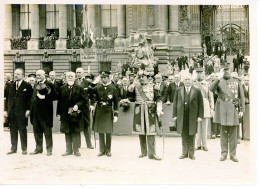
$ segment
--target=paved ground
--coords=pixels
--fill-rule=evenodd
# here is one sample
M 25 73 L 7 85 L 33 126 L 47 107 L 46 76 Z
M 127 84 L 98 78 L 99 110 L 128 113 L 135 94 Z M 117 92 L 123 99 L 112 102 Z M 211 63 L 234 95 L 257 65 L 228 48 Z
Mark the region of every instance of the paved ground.
M 149 160 L 148 158 L 139 159 L 138 156 L 140 154 L 139 141 L 137 136 L 113 136 L 112 143 L 112 157 L 97 157 L 98 149 L 87 149 L 82 139 L 82 148 L 80 149 L 81 157 L 72 156 L 62 157 L 61 154 L 65 152 L 65 139 L 64 134 L 53 134 L 54 147 L 52 156 L 46 156 L 46 150 L 41 155 L 28 155 L 22 156 L 19 143 L 19 152 L 12 155 L 4 155 L 10 148 L 10 139 L 9 132 L 3 132 L 1 144 L 2 148 L 1 153 L 1 159 L 0 184 L 194 184 L 198 183 L 209 184 L 253 184 L 255 177 L 254 173 L 255 169 L 252 163 L 253 155 L 250 151 L 250 141 L 243 141 L 238 145 L 237 156 L 239 160 L 238 164 L 228 159 L 224 162 L 219 162 L 220 152 L 219 138 L 215 139 L 208 139 L 208 145 L 209 151 L 205 152 L 200 150 L 195 153 L 196 160 L 187 159 L 181 160 L 177 159 L 181 153 L 181 138 L 177 136 L 169 136 L 165 138 L 165 153 L 162 161 Z M 28 137 L 28 152 L 33 152 L 35 145 L 33 134 L 29 132 Z M 156 137 L 157 153 L 161 157 L 163 141 L 161 137 Z

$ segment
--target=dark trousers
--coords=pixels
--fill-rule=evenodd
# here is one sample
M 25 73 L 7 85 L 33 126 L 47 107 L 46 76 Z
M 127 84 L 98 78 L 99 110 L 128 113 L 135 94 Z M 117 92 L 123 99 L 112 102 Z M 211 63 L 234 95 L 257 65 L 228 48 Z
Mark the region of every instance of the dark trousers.
M 229 151 L 230 156 L 236 156 L 237 140 L 237 126 L 223 126 L 221 125 L 220 135 L 221 151 L 221 156 L 223 157 L 227 157 L 228 153 L 228 149 Z
M 43 150 L 43 135 L 44 133 L 46 143 L 46 147 L 47 151 L 52 152 L 53 145 L 52 132 L 52 127 L 48 125 L 47 126 L 44 122 L 42 123 L 40 122 L 37 116 L 36 114 L 33 123 L 33 130 L 36 143 L 36 151 L 42 152 Z
M 111 133 L 99 133 L 99 142 L 100 152 L 103 153 L 107 153 L 111 152 L 111 142 L 112 138 Z
M 215 124 L 212 120 L 214 119 L 211 119 L 212 123 L 211 121 L 212 133 L 212 135 L 219 135 L 220 133 L 220 125 L 216 123 Z
M 151 156 L 156 154 L 155 151 L 155 135 L 139 135 L 139 136 L 141 151 L 142 154 L 146 154 L 147 156 L 147 145 L 146 138 L 147 136 L 148 146 L 148 156 Z
M 182 154 L 183 156 L 192 157 L 194 156 L 195 142 L 195 135 L 190 135 L 186 132 L 183 132 L 181 136 L 182 136 Z
M 79 140 L 78 138 L 80 137 L 80 133 L 65 133 L 66 148 L 66 152 L 69 153 L 71 153 L 71 155 L 74 151 L 74 154 L 78 152 L 79 152 L 78 140 Z
M 91 131 L 90 126 L 84 119 L 84 130 L 83 130 L 85 138 L 86 144 L 88 148 L 92 147 L 91 138 Z
M 11 151 L 17 152 L 18 136 L 18 132 L 19 130 L 21 145 L 22 151 L 26 151 L 27 149 L 27 130 L 26 125 L 25 125 L 17 120 L 16 117 L 13 117 L 10 121 L 10 128 L 11 146 Z

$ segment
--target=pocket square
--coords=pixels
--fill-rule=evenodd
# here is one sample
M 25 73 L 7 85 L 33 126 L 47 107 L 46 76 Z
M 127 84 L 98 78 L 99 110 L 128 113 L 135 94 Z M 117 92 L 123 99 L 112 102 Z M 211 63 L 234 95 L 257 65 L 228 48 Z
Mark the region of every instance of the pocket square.
M 25 89 L 22 91 L 27 91 L 27 89 Z

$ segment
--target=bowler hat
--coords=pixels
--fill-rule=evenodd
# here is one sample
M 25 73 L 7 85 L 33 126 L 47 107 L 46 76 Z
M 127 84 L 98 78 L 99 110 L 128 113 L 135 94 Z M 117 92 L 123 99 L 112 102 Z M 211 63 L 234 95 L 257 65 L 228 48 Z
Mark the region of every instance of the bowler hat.
M 27 77 L 32 77 L 36 78 L 36 74 L 32 73 L 27 75 L 29 76 Z
M 106 71 L 102 71 L 100 76 L 102 77 L 100 78 L 109 77 L 110 73 L 111 72 Z
M 38 85 L 37 83 L 36 89 L 38 90 L 39 94 L 44 95 L 50 94 L 51 90 L 51 88 L 44 83 L 39 83 Z

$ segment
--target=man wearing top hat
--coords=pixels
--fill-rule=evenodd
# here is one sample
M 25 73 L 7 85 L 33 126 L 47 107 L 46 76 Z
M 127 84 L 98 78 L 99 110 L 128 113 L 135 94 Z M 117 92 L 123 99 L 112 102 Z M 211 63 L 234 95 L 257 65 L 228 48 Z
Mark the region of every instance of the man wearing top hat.
M 36 77 L 37 81 L 34 87 L 33 93 L 30 106 L 31 106 L 31 111 L 30 120 L 33 126 L 33 129 L 36 145 L 35 151 L 29 154 L 33 155 L 35 154 L 42 153 L 43 151 L 43 135 L 44 133 L 46 144 L 47 152 L 47 156 L 53 155 L 52 154 L 53 142 L 52 138 L 53 116 L 53 101 L 57 99 L 57 94 L 53 84 L 49 81 L 46 80 L 45 75 L 45 71 L 43 70 L 38 70 L 36 73 Z
M 93 147 L 91 141 L 91 134 L 90 121 L 90 117 L 89 102 L 84 105 L 84 108 L 82 108 L 82 116 L 83 116 L 81 121 L 83 122 L 82 125 L 82 129 L 84 133 L 86 144 L 88 149 L 93 149 Z M 84 76 L 84 69 L 80 67 L 76 69 L 76 76 L 75 85 L 77 85 L 81 86 L 84 90 L 85 94 L 89 96 L 89 92 L 91 87 L 92 87 L 92 83 L 85 79 Z M 79 139 L 79 146 L 81 146 L 81 136 Z
M 156 89 L 153 83 L 149 82 L 148 76 L 149 74 L 146 70 L 141 70 L 138 72 L 139 80 L 129 86 L 129 92 L 134 94 L 130 95 L 135 97 L 135 108 L 133 129 L 133 133 L 139 134 L 139 136 L 141 151 L 139 158 L 142 158 L 148 155 L 149 159 L 160 160 L 162 159 L 156 155 L 155 148 L 156 123 L 156 118 L 161 118 L 159 117 L 163 114 L 162 110 L 163 110 L 160 90 Z M 159 128 L 163 127 L 162 126 L 159 121 Z
M 8 117 L 8 121 L 10 124 L 11 148 L 11 150 L 6 154 L 12 154 L 17 152 L 18 135 L 18 131 L 19 131 L 22 150 L 23 155 L 27 154 L 27 131 L 26 127 L 28 124 L 28 117 L 30 114 L 30 100 L 32 93 L 32 89 L 31 85 L 23 80 L 24 75 L 24 71 L 19 68 L 15 70 L 14 75 L 14 82 L 10 84 L 10 86 L 7 92 L 6 91 L 5 111 L 4 113 L 5 117 Z
M 221 152 L 221 156 L 220 161 L 226 160 L 229 150 L 230 159 L 235 162 L 239 162 L 236 156 L 237 140 L 237 131 L 239 123 L 239 117 L 242 117 L 245 109 L 245 105 L 244 94 L 240 81 L 230 76 L 230 69 L 228 63 L 224 67 L 223 71 L 221 71 L 217 79 L 211 84 L 210 89 L 213 92 L 217 91 L 218 95 L 218 98 L 216 102 L 215 108 L 215 112 L 213 120 L 214 123 L 220 124 L 221 130 L 220 129 Z
M 83 109 L 84 109 L 86 104 L 88 101 L 88 97 L 84 91 L 83 87 L 74 84 L 75 78 L 75 73 L 73 72 L 68 72 L 66 75 L 67 83 L 60 88 L 59 92 L 57 110 L 57 116 L 60 117 L 61 122 L 61 126 L 60 131 L 65 134 L 66 146 L 66 152 L 61 156 L 66 156 L 70 155 L 74 153 L 75 156 L 82 156 L 79 152 L 79 143 L 78 143 L 80 135 L 80 124 L 82 124 L 82 122 L 80 122 L 82 114 L 81 114 Z
M 102 72 L 100 76 L 101 78 L 101 83 L 96 85 L 92 91 L 92 95 L 91 110 L 94 111 L 94 103 L 96 103 L 96 106 L 94 114 L 93 123 L 93 130 L 98 133 L 99 133 L 99 141 L 100 153 L 97 155 L 100 156 L 107 155 L 109 158 L 112 154 L 111 153 L 111 144 L 113 128 L 113 122 L 117 122 L 118 118 L 118 103 L 119 99 L 117 90 L 116 89 L 111 83 L 109 76 L 109 72 Z
M 213 94 L 210 90 L 209 88 L 209 84 L 205 79 L 205 74 L 203 70 L 203 68 L 197 68 L 196 70 L 197 76 L 196 80 L 194 83 L 194 87 L 199 88 L 203 97 L 204 116 L 202 117 L 202 121 L 200 122 L 198 122 L 198 128 L 196 138 L 196 150 L 202 149 L 200 150 L 208 151 L 207 144 L 207 131 L 210 119 L 211 118 L 214 111 L 214 101 Z

